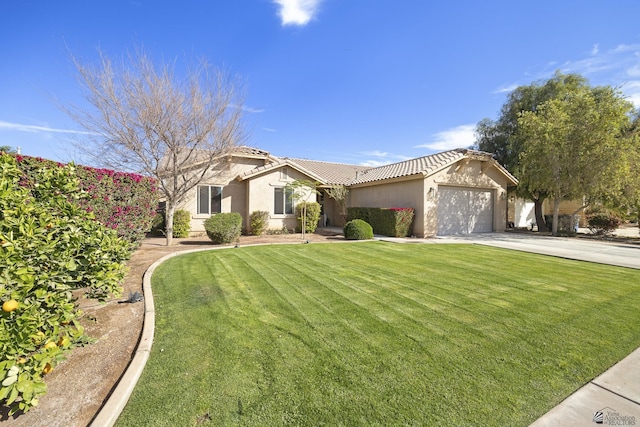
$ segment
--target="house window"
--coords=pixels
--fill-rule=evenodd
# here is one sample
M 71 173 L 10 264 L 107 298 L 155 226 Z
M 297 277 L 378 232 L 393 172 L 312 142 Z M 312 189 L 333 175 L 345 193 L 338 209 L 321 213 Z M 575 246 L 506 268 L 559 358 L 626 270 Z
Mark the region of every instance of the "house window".
M 222 187 L 218 186 L 200 185 L 197 190 L 198 199 L 197 204 L 197 213 L 211 215 L 209 214 L 221 213 L 222 197 Z
M 274 214 L 293 214 L 293 189 L 289 188 L 281 187 L 275 187 L 274 190 Z

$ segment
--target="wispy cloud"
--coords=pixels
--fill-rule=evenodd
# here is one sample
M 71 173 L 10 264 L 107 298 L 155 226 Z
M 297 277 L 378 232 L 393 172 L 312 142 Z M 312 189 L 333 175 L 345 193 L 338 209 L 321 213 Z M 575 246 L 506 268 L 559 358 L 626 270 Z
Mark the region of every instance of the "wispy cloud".
M 321 0 L 275 0 L 273 1 L 281 7 L 279 13 L 281 20 L 283 26 L 289 25 L 302 26 L 306 25 L 314 16 L 317 13 Z
M 375 160 L 367 160 L 359 162 L 359 165 L 362 166 L 377 167 L 386 165 L 391 163 L 393 163 L 389 161 Z
M 606 50 L 599 44 L 594 44 L 590 50 L 583 57 L 562 62 L 552 61 L 545 64 L 533 75 L 527 74 L 527 80 L 514 84 L 506 84 L 497 88 L 493 93 L 507 93 L 512 91 L 518 86 L 531 84 L 532 80 L 547 80 L 556 70 L 566 73 L 578 73 L 589 79 L 591 85 L 607 85 L 619 87 L 628 98 L 634 102 L 636 108 L 640 108 L 640 44 L 621 44 Z
M 513 84 L 507 84 L 499 87 L 492 93 L 496 94 L 509 93 L 516 89 L 519 85 L 515 83 Z
M 241 110 L 250 113 L 261 113 L 266 111 L 266 109 L 262 108 L 255 108 L 243 105 L 242 107 L 241 105 Z
M 427 148 L 427 149 L 440 151 L 458 148 L 464 148 L 473 145 L 475 138 L 475 124 L 465 124 L 446 130 L 437 133 L 432 136 L 432 142 L 416 146 L 413 148 Z
M 361 154 L 365 156 L 378 157 L 386 157 L 390 154 L 389 153 L 376 150 L 372 151 L 361 152 L 363 153 Z
M 23 124 L 0 121 L 0 130 L 5 130 L 25 132 L 38 133 L 59 133 L 70 134 L 91 135 L 95 135 L 95 133 L 84 131 L 73 130 L 53 128 L 47 126 L 27 125 Z
M 270 132 L 277 132 L 277 130 L 272 128 L 263 127 L 262 129 L 265 131 Z

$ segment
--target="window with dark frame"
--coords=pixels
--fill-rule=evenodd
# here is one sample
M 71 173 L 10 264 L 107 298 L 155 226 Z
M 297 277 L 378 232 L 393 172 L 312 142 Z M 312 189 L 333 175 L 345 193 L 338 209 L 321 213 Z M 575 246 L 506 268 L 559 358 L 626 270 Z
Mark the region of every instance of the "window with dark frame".
M 197 214 L 202 214 L 209 215 L 223 212 L 222 211 L 222 186 L 199 185 L 197 191 L 198 196 L 197 205 Z
M 274 190 L 274 214 L 293 214 L 293 189 L 289 188 L 281 187 L 275 187 Z

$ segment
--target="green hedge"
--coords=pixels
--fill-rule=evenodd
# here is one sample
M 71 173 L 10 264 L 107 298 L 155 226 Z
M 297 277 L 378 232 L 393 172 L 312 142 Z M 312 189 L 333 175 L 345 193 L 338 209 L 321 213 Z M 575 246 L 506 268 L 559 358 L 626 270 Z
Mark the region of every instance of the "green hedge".
M 205 219 L 204 226 L 208 236 L 215 244 L 225 244 L 234 242 L 240 237 L 242 229 L 242 216 L 236 212 L 230 213 L 220 213 L 213 215 L 206 220 Z
M 87 197 L 70 200 L 94 215 L 95 219 L 107 227 L 116 230 L 119 236 L 133 243 L 140 243 L 152 226 L 158 203 L 158 192 L 156 183 L 154 179 L 137 174 L 82 166 L 74 166 L 75 174 L 78 180 L 78 190 L 86 193 Z M 29 187 L 34 195 L 41 191 L 49 191 L 38 183 L 36 176 L 42 169 L 62 169 L 65 165 L 49 160 L 28 156 L 14 155 L 18 166 L 23 174 L 20 180 L 22 186 Z
M 375 234 L 383 235 L 393 237 L 406 237 L 412 234 L 412 227 L 414 215 L 414 208 L 379 208 L 357 207 L 352 207 L 347 209 L 347 222 L 356 219 L 361 219 L 370 224 Z

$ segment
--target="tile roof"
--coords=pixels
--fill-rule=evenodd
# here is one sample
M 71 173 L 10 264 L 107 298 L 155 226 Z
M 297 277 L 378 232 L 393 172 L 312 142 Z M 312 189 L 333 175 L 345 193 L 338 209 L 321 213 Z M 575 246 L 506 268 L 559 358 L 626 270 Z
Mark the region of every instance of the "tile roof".
M 303 159 L 270 157 L 274 162 L 253 169 L 242 174 L 237 178 L 245 179 L 282 166 L 291 166 L 323 185 L 354 185 L 418 175 L 425 177 L 453 164 L 464 158 L 468 158 L 489 161 L 515 184 L 517 182 L 516 178 L 494 160 L 491 153 L 465 149 L 456 149 L 373 168 L 366 166 L 325 162 Z
M 465 157 L 465 153 L 460 150 L 451 150 L 448 151 L 426 156 L 369 169 L 360 173 L 351 183 L 351 185 L 410 176 L 419 174 L 423 176 L 427 176 Z
M 372 168 L 368 166 L 361 166 L 349 164 L 334 163 L 304 159 L 286 158 L 295 165 L 298 165 L 302 171 L 307 171 L 321 178 L 323 183 L 329 185 L 348 185 L 355 179 L 358 174 Z

